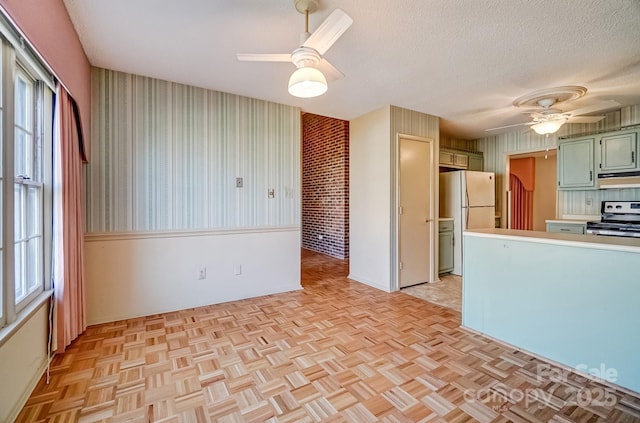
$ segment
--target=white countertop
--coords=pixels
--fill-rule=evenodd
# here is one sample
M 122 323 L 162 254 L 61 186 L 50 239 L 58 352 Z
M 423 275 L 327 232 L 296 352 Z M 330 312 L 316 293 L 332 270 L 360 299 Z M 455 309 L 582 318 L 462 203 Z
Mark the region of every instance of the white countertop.
M 602 218 L 600 214 L 592 215 L 584 215 L 580 214 L 580 215 L 565 214 L 560 217 L 560 220 L 568 220 L 589 221 L 598 221 Z
M 488 229 L 465 231 L 464 236 L 481 237 L 500 238 L 533 242 L 572 246 L 586 248 L 605 249 L 607 250 L 640 253 L 640 239 L 620 237 L 572 234 L 564 233 L 554 233 L 534 231 L 513 230 L 497 228 L 495 229 Z
M 571 224 L 586 224 L 588 220 L 584 220 L 564 219 L 558 219 L 556 220 L 545 220 L 546 223 L 552 223 Z
M 549 219 L 544 222 L 549 223 L 564 223 L 585 224 L 590 221 L 600 221 L 601 217 L 600 215 L 564 215 L 560 218 L 556 219 Z

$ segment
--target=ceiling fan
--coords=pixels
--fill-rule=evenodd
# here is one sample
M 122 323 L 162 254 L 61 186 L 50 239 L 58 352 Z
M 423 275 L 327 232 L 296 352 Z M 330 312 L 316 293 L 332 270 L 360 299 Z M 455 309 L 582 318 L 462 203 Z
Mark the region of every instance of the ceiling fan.
M 318 8 L 318 0 L 294 0 L 294 4 L 297 11 L 305 15 L 305 31 L 300 37 L 300 47 L 296 49 L 290 54 L 236 54 L 239 61 L 292 62 L 297 68 L 289 79 L 288 90 L 291 95 L 306 98 L 318 96 L 325 93 L 327 89 L 327 77 L 331 80 L 341 79 L 344 75 L 334 67 L 322 56 L 340 37 L 353 23 L 353 19 L 340 9 L 335 9 L 313 33 L 309 33 L 308 24 L 309 14 L 315 12 Z
M 617 101 L 609 100 L 566 112 L 561 109 L 552 107 L 560 103 L 577 99 L 585 95 L 587 91 L 586 87 L 576 86 L 566 86 L 535 91 L 514 100 L 513 105 L 517 107 L 526 106 L 533 106 L 537 107 L 523 112 L 530 115 L 532 120 L 528 122 L 491 128 L 485 131 L 491 131 L 520 126 L 530 126 L 537 133 L 541 135 L 556 133 L 564 123 L 594 123 L 606 118 L 602 115 L 596 116 L 584 116 L 592 113 L 615 108 L 621 105 Z

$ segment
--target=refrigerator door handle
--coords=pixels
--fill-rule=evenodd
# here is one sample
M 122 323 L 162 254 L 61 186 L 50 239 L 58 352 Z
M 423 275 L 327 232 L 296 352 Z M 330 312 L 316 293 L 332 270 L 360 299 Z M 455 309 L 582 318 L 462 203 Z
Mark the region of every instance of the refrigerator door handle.
M 465 212 L 465 225 L 463 229 L 466 230 L 468 229 L 469 225 L 469 207 L 466 207 L 464 208 Z

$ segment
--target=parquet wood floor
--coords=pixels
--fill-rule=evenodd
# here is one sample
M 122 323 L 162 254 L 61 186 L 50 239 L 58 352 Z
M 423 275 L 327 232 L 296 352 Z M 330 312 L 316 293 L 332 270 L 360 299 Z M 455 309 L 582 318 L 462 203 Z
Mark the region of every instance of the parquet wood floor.
M 303 290 L 93 326 L 72 344 L 66 353 L 53 358 L 50 383 L 41 380 L 16 421 L 21 422 L 453 422 L 640 422 L 640 398 L 616 391 L 606 391 L 605 404 L 598 404 L 594 398 L 606 387 L 573 374 L 541 377 L 538 366 L 546 364 L 526 354 L 460 329 L 460 314 L 400 292 L 389 294 L 346 279 L 348 263 L 303 250 Z

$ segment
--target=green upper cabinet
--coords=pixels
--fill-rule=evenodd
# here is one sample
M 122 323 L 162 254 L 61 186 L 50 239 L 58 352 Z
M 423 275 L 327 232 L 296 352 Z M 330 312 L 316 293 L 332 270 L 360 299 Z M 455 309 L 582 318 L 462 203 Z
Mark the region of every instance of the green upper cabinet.
M 453 150 L 441 149 L 439 153 L 440 166 L 453 168 L 460 169 L 467 169 L 468 165 L 468 156 L 466 153 L 458 152 Z
M 580 190 L 595 188 L 595 178 L 594 153 L 595 137 L 586 137 L 563 142 L 558 145 L 558 183 L 559 189 L 582 189 Z
M 599 170 L 602 172 L 632 170 L 637 167 L 637 132 L 623 132 L 616 134 L 602 136 L 599 143 L 600 151 L 600 159 Z
M 484 164 L 483 153 L 479 152 L 481 153 L 469 153 L 468 156 L 468 170 L 475 171 L 483 171 L 484 169 Z
M 441 167 L 451 168 L 455 169 L 474 170 L 483 171 L 483 153 L 477 152 L 460 151 L 451 149 L 442 148 L 439 152 L 439 163 Z

